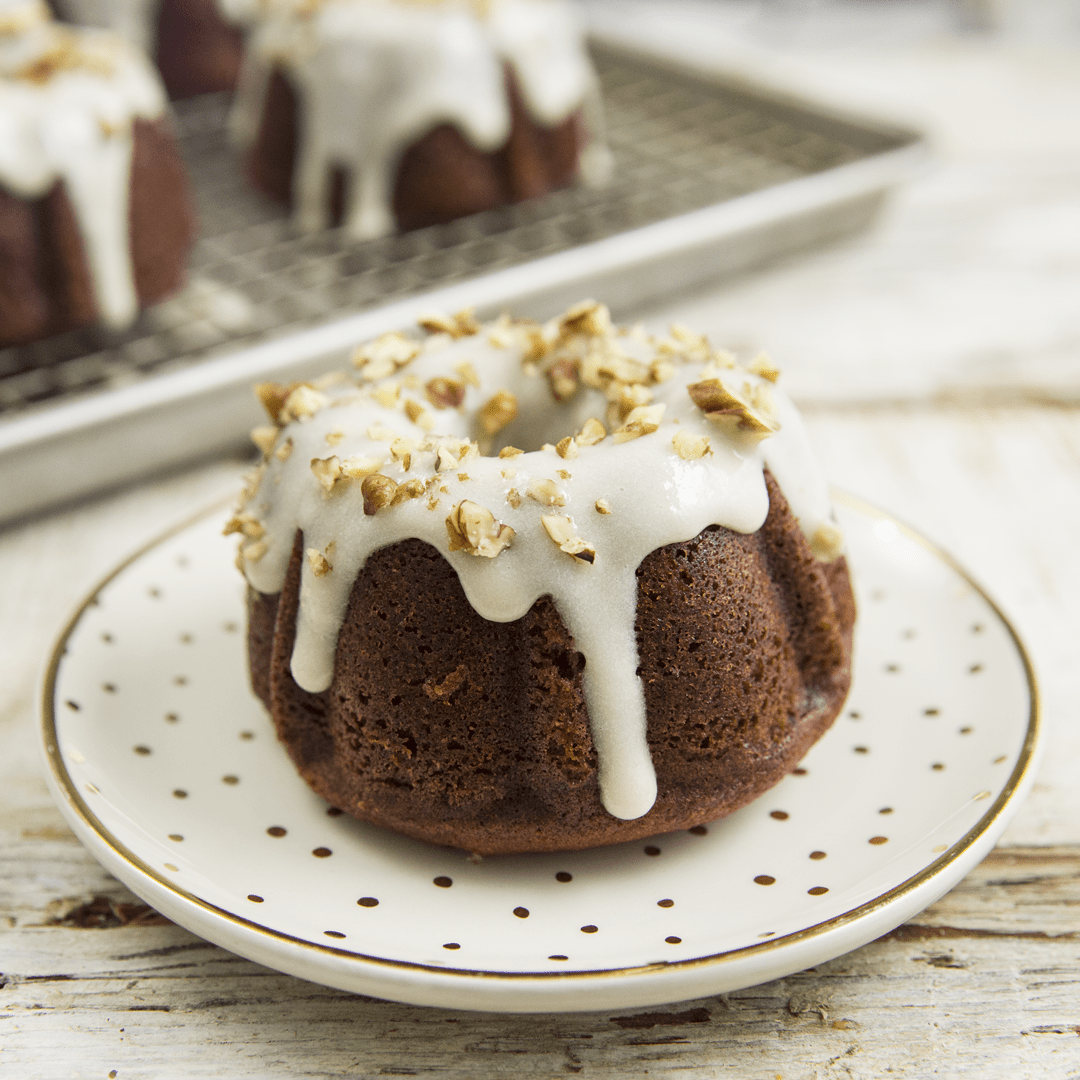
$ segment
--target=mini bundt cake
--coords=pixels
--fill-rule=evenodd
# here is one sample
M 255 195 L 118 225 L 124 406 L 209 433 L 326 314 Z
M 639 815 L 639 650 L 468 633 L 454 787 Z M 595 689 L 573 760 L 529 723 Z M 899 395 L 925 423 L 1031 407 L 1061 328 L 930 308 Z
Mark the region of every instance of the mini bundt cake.
M 234 135 L 246 153 L 246 169 L 253 184 L 272 197 L 293 206 L 296 223 L 307 231 L 341 223 L 351 238 L 364 239 L 441 222 L 547 193 L 575 182 L 603 183 L 609 169 L 608 154 L 599 138 L 600 110 L 595 77 L 573 9 L 565 0 L 307 0 L 288 0 L 264 6 L 249 0 L 228 0 L 229 15 L 251 25 L 232 123 Z
M 238 563 L 249 583 L 249 651 L 252 682 L 301 774 L 328 801 L 355 816 L 423 839 L 483 854 L 584 848 L 684 828 L 727 815 L 790 773 L 839 712 L 849 687 L 854 604 L 838 530 L 800 418 L 764 357 L 746 368 L 678 326 L 666 341 L 612 327 L 605 308 L 589 302 L 546 325 L 506 319 L 479 326 L 469 313 L 424 320 L 425 337 L 389 334 L 355 352 L 356 375 L 258 390 L 274 424 L 253 433 L 265 456 L 227 530 L 242 534 Z
M 182 164 L 165 115 L 166 102 L 159 80 L 144 57 L 115 34 L 67 27 L 53 21 L 41 0 L 0 0 L 0 346 L 29 341 L 72 327 L 97 323 L 120 329 L 132 322 L 140 310 L 180 286 L 195 227 Z

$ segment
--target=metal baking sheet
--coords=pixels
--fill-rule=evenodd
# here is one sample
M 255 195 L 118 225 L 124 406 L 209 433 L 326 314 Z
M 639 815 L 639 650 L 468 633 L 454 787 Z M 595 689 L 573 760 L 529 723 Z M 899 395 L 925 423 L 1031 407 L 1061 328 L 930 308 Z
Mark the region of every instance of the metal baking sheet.
M 650 56 L 599 43 L 593 48 L 606 106 L 609 143 L 615 162 L 613 183 L 600 191 L 580 187 L 444 225 L 366 243 L 350 243 L 337 230 L 299 236 L 282 209 L 249 189 L 224 131 L 229 99 L 219 94 L 177 103 L 176 120 L 201 222 L 187 285 L 181 293 L 147 311 L 129 331 L 82 330 L 0 352 L 0 522 L 180 463 L 236 447 L 259 417 L 250 389 L 256 380 L 305 378 L 341 363 L 349 347 L 374 334 L 408 325 L 423 310 L 475 307 L 484 317 L 510 307 L 517 313 L 545 317 L 588 294 L 605 300 L 619 316 L 641 303 L 857 230 L 870 221 L 888 189 L 921 165 L 926 147 L 914 132 L 837 114 L 743 82 L 693 72 Z

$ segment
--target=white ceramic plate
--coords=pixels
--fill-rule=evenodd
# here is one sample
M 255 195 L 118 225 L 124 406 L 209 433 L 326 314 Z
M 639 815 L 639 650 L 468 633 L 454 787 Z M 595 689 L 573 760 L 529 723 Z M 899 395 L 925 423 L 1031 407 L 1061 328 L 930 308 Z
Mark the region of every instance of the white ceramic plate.
M 299 780 L 246 680 L 242 589 L 220 509 L 170 534 L 124 563 L 82 607 L 57 644 L 44 687 L 43 735 L 53 793 L 76 833 L 108 870 L 169 918 L 227 949 L 280 970 L 335 987 L 415 1004 L 501 1011 L 568 1011 L 652 1005 L 732 990 L 789 974 L 841 954 L 887 932 L 947 891 L 989 851 L 1031 783 L 1038 728 L 1035 681 L 1019 641 L 991 601 L 950 558 L 881 512 L 848 497 L 839 499 L 860 609 L 853 690 L 842 715 L 794 774 L 747 808 L 707 828 L 580 853 L 470 859 L 460 852 L 413 841 L 334 813 Z

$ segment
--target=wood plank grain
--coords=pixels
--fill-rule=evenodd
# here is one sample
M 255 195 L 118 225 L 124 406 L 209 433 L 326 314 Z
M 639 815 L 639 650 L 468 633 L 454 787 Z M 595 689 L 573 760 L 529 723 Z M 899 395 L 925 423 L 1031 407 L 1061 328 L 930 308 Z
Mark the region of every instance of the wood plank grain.
M 935 1061 L 949 1059 L 949 1076 L 1020 1077 L 1037 1068 L 1048 1077 L 1069 1077 L 1080 1066 L 1080 847 L 997 850 L 956 889 L 911 922 L 882 939 L 813 970 L 736 993 L 661 1008 L 523 1017 L 423 1009 L 345 994 L 284 976 L 229 954 L 173 925 L 77 929 L 63 925 L 63 915 L 95 893 L 125 904 L 138 902 L 66 839 L 27 838 L 0 848 L 4 877 L 4 973 L 0 978 L 0 1058 L 6 1076 L 124 1077 L 201 1076 L 241 1070 L 257 1075 L 486 1077 L 577 1074 L 618 1077 L 627 1075 L 837 1077 L 923 1076 Z M 47 867 L 52 875 L 52 893 L 34 878 Z

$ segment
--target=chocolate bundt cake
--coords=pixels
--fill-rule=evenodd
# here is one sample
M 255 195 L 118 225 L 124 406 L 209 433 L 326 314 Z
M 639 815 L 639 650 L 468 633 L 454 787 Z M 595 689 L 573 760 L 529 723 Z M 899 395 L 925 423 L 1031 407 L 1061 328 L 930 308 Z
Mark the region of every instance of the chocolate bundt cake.
M 318 4 L 286 2 L 266 7 L 252 4 L 247 16 L 251 26 L 233 120 L 234 137 L 246 150 L 246 169 L 253 184 L 275 199 L 293 205 L 296 222 L 306 230 L 341 224 L 354 240 L 425 226 L 541 195 L 577 181 L 603 182 L 610 164 L 599 138 L 600 115 L 595 76 L 572 8 L 563 0 L 325 0 Z M 243 19 L 243 0 L 230 0 L 230 13 Z
M 0 0 L 0 346 L 29 341 L 72 327 L 99 323 L 118 328 L 131 323 L 141 308 L 163 297 L 180 286 L 195 227 L 182 164 L 165 116 L 165 99 L 159 80 L 145 59 L 122 39 L 107 33 L 72 28 L 53 22 L 41 0 Z
M 227 530 L 242 534 L 238 563 L 249 583 L 249 650 L 252 682 L 301 774 L 318 793 L 352 815 L 419 838 L 484 854 L 583 848 L 695 825 L 731 813 L 788 774 L 838 714 L 849 686 L 854 605 L 838 528 L 798 414 L 763 357 L 746 367 L 677 326 L 666 341 L 612 327 L 604 307 L 586 302 L 546 325 L 506 319 L 480 326 L 468 314 L 424 320 L 425 337 L 389 334 L 355 352 L 355 375 L 258 390 L 274 424 L 253 433 L 265 456 Z

